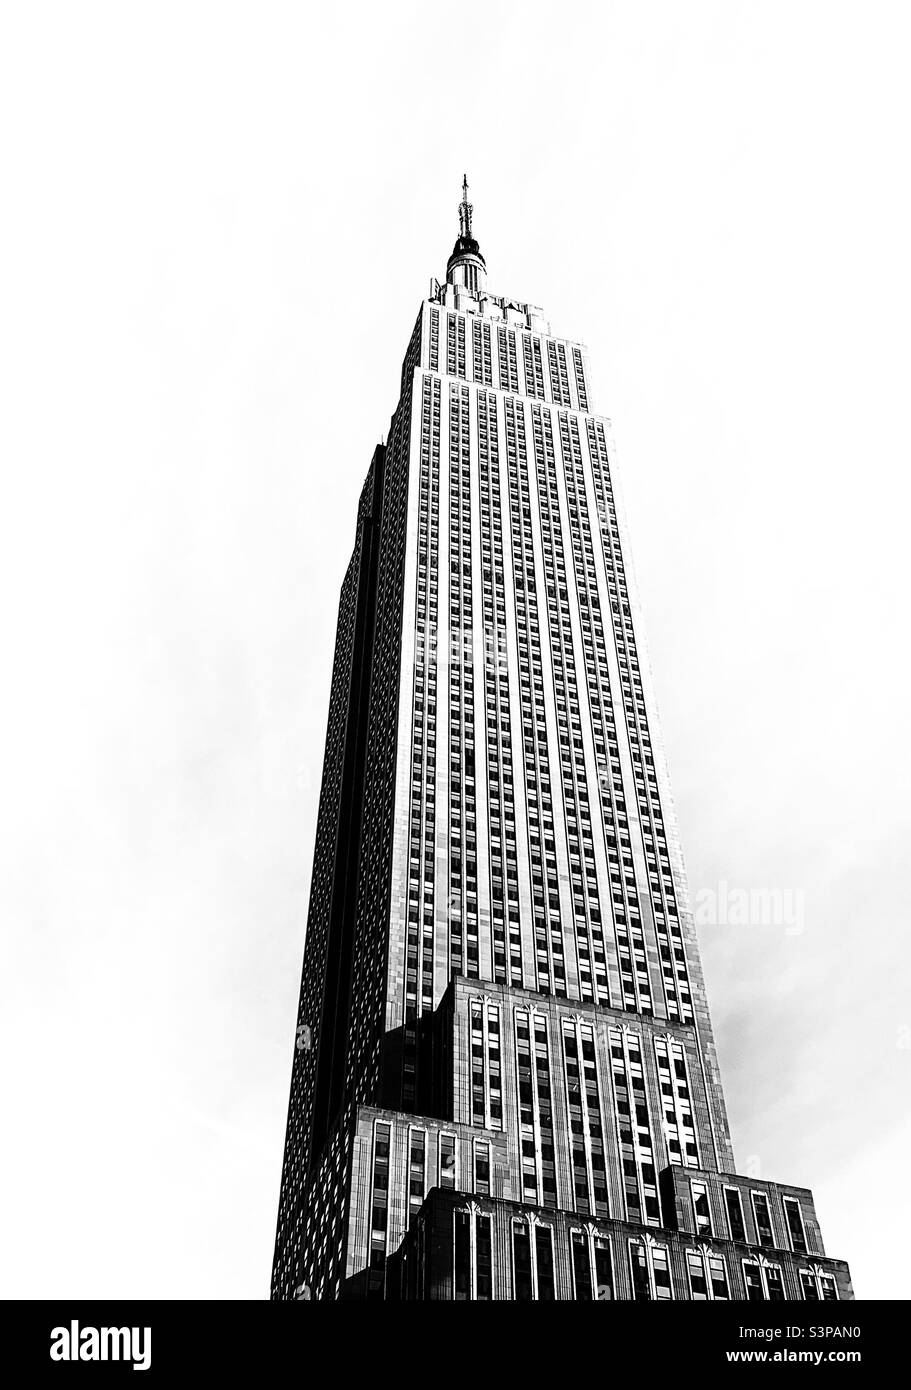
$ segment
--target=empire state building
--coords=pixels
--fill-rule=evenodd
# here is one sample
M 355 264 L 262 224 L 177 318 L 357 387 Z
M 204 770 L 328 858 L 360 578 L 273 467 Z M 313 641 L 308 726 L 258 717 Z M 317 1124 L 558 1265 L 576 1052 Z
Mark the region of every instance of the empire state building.
M 458 235 L 442 283 L 434 281 L 416 317 L 386 444 L 376 448 L 361 493 L 353 550 L 340 601 L 272 1280 L 272 1298 L 424 1300 L 851 1300 L 848 1265 L 826 1256 L 810 1190 L 737 1174 L 632 575 L 609 420 L 596 411 L 585 347 L 554 334 L 538 306 L 491 293 L 464 182 Z

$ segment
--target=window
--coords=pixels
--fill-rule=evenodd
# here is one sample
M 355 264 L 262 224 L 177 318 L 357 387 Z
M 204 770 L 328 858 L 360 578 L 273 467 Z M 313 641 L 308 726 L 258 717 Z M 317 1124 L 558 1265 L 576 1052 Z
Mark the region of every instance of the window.
M 670 1300 L 673 1296 L 670 1275 L 667 1248 L 648 1237 L 646 1240 L 630 1240 L 629 1247 L 634 1300 Z
M 492 1231 L 491 1217 L 471 1202 L 468 1207 L 454 1211 L 454 1239 L 453 1243 L 454 1277 L 453 1297 L 455 1301 L 489 1301 L 493 1298 Z
M 699 1252 L 692 1250 L 687 1250 L 687 1265 L 691 1298 L 695 1300 L 707 1300 L 709 1296 L 703 1260 Z
M 580 1301 L 592 1301 L 591 1272 L 588 1243 L 585 1232 L 577 1230 L 572 1232 L 571 1238 L 575 1300 Z
M 657 1300 L 668 1300 L 672 1299 L 672 1293 L 668 1255 L 666 1247 L 654 1244 L 650 1248 L 655 1295 Z
M 743 1260 L 742 1265 L 748 1301 L 763 1301 L 765 1297 L 760 1266 L 757 1261 Z
M 724 1259 L 722 1255 L 703 1245 L 697 1249 L 689 1248 L 686 1252 L 687 1269 L 691 1296 L 695 1301 L 720 1300 L 728 1300 L 730 1296 Z
M 555 1286 L 553 1244 L 551 1227 L 538 1223 L 535 1227 L 535 1243 L 538 1298 L 542 1301 L 555 1301 Z
M 425 1187 L 425 1158 L 426 1134 L 424 1130 L 411 1128 L 409 1143 L 409 1220 L 414 1217 L 423 1202 Z
M 612 1265 L 610 1243 L 607 1237 L 595 1236 L 594 1241 L 595 1267 L 595 1297 L 597 1301 L 605 1301 L 613 1299 L 614 1293 Z
M 784 1207 L 792 1249 L 797 1253 L 806 1254 L 808 1250 L 800 1205 L 796 1199 L 785 1197 L 784 1202 Z
M 471 1295 L 470 1225 L 470 1213 L 466 1211 L 455 1211 L 454 1219 L 454 1301 L 470 1300 Z
M 480 1195 L 490 1195 L 490 1146 L 486 1141 L 475 1141 L 475 1191 Z
M 514 1219 L 512 1224 L 514 1296 L 517 1301 L 554 1301 L 556 1296 L 552 1228 L 532 1218 L 527 1219 Z
M 513 1231 L 514 1294 L 516 1301 L 531 1301 L 534 1297 L 532 1281 L 531 1250 L 528 1228 L 524 1222 L 513 1222 Z
M 475 1217 L 476 1235 L 476 1298 L 480 1301 L 492 1299 L 492 1258 L 491 1235 L 491 1218 L 478 1212 Z
M 608 1301 L 615 1297 L 613 1265 L 610 1241 L 608 1236 L 597 1231 L 593 1225 L 587 1225 L 584 1230 L 577 1229 L 571 1232 L 571 1240 L 574 1284 L 574 1296 L 577 1301 Z
M 734 1188 L 725 1188 L 724 1193 L 731 1239 L 738 1241 L 746 1241 L 746 1234 L 740 1192 Z
M 636 1241 L 630 1243 L 630 1260 L 634 1299 L 638 1301 L 646 1301 L 652 1299 L 651 1285 L 645 1249 L 641 1242 Z
M 771 1220 L 768 1198 L 765 1194 L 754 1191 L 751 1195 L 758 1239 L 758 1243 L 764 1247 L 773 1247 L 775 1243 Z
M 697 1235 L 712 1235 L 712 1229 L 708 1195 L 706 1183 L 692 1182 L 692 1195 L 694 1212 L 695 1230 Z
M 763 1259 L 756 1260 L 744 1260 L 742 1264 L 747 1292 L 747 1300 L 752 1301 L 785 1301 L 785 1295 L 781 1268 Z
M 802 1295 L 806 1301 L 838 1301 L 837 1285 L 834 1276 L 818 1265 L 813 1266 L 799 1271 Z
M 456 1140 L 454 1135 L 441 1133 L 439 1137 L 439 1162 L 440 1184 L 441 1188 L 456 1188 Z
M 724 1260 L 720 1254 L 709 1254 L 707 1260 L 712 1296 L 714 1300 L 727 1300 L 730 1298 Z

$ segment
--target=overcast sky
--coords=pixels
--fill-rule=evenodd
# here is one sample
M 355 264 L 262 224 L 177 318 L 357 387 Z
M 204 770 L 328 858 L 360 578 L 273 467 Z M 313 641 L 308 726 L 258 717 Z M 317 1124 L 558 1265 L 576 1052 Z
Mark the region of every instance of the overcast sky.
M 765 1177 L 814 1187 L 828 1252 L 850 1260 L 858 1296 L 909 1297 L 911 1061 L 907 588 L 911 278 L 908 6 L 871 3 L 544 3 L 50 4 L 20 0 L 0 20 L 0 460 L 0 567 L 5 661 L 0 696 L 0 847 L 3 1295 L 264 1298 L 268 1290 L 339 583 L 350 555 L 359 487 L 396 402 L 401 361 L 429 277 L 444 275 L 466 169 L 492 291 L 543 304 L 555 330 L 589 344 L 599 410 L 613 418 L 669 762 L 692 889 L 785 888 L 803 893 L 802 928 L 705 926 L 702 944 L 738 1163 Z

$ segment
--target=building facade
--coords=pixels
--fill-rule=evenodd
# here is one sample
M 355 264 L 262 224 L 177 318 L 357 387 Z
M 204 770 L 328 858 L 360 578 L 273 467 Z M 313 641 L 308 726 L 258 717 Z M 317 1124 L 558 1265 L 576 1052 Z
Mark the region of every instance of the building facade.
M 341 593 L 272 1282 L 274 1299 L 851 1299 L 848 1266 L 825 1255 L 810 1191 L 737 1176 L 632 576 L 609 421 L 595 411 L 585 347 L 554 335 L 538 307 L 491 294 L 464 184 L 459 232 L 443 284 L 434 281 L 415 322 L 386 444 L 376 449 L 360 499 L 355 546 Z

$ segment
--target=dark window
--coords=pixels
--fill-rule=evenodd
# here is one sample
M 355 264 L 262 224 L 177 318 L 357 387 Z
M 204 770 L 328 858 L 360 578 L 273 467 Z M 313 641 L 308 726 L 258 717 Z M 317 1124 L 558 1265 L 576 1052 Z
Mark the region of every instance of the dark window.
M 580 1230 L 572 1233 L 572 1249 L 576 1301 L 592 1301 L 591 1273 L 587 1238 Z
M 725 1193 L 725 1199 L 731 1238 L 738 1241 L 745 1241 L 746 1237 L 740 1194 L 736 1189 L 726 1188 Z
M 795 1199 L 784 1198 L 784 1208 L 786 1216 L 793 1250 L 798 1253 L 807 1253 L 807 1247 L 799 1203 Z
M 550 1228 L 546 1226 L 536 1226 L 536 1246 L 538 1297 L 540 1301 L 555 1301 L 555 1287 L 552 1237 Z
M 491 1220 L 489 1216 L 479 1215 L 476 1218 L 477 1284 L 477 1300 L 492 1300 Z
M 513 1242 L 515 1297 L 516 1301 L 531 1301 L 534 1297 L 532 1284 L 531 1251 L 528 1228 L 524 1223 L 515 1223 L 513 1227 Z
M 454 1241 L 454 1268 L 455 1278 L 454 1297 L 456 1301 L 469 1300 L 471 1295 L 470 1244 L 469 1213 L 458 1210 L 455 1214 Z

